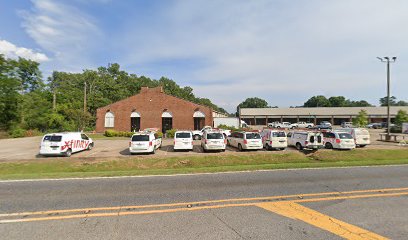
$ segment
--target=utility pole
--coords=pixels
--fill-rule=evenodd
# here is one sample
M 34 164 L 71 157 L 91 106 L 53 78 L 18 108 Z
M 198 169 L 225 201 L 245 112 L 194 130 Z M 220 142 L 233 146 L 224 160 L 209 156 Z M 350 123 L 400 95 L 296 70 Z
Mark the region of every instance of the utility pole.
M 84 85 L 84 113 L 86 113 L 87 109 L 87 93 L 86 95 L 87 88 L 87 84 L 85 80 Z
M 389 141 L 390 139 L 390 127 L 391 123 L 390 110 L 390 63 L 394 63 L 396 61 L 396 57 L 392 57 L 392 59 L 389 58 L 391 57 L 386 57 L 380 58 L 382 57 L 376 57 L 382 62 L 387 63 L 387 133 L 386 140 Z

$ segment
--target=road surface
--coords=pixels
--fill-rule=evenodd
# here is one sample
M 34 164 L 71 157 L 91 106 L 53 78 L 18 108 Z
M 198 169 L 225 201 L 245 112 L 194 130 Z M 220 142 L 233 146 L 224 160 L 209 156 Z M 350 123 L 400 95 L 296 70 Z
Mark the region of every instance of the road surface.
M 17 181 L 0 181 L 0 231 L 3 239 L 343 239 L 408 239 L 408 166 L 370 167 L 288 170 L 169 176 L 106 178 L 63 180 Z

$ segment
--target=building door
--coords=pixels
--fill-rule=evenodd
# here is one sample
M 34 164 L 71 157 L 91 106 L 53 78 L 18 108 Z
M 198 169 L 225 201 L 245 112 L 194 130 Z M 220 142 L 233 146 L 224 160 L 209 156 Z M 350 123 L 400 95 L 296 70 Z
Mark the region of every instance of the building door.
M 171 129 L 173 128 L 172 125 L 172 118 L 168 117 L 162 117 L 162 132 L 165 133 L 166 133 L 166 131 Z
M 140 117 L 131 117 L 131 132 L 138 131 L 140 131 Z
M 205 125 L 205 118 L 203 117 L 194 117 L 194 130 L 201 130 Z

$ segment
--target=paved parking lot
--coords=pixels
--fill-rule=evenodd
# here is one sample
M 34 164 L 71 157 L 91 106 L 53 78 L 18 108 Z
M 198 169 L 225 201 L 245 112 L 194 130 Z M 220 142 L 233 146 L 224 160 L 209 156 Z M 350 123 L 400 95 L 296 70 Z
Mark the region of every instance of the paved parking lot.
M 130 155 L 128 148 L 129 139 L 95 139 L 95 147 L 90 151 L 85 151 L 73 154 L 71 158 L 117 158 L 136 157 L 140 156 L 144 157 L 183 156 L 191 156 L 204 154 L 200 145 L 200 141 L 194 141 L 194 147 L 193 151 L 179 151 L 175 152 L 173 148 L 173 139 L 163 139 L 163 143 L 162 148 L 157 151 L 155 155 L 148 154 L 140 155 Z M 38 154 L 41 137 L 28 137 L 30 138 L 7 139 L 0 139 L 0 161 L 36 160 L 35 159 L 44 158 Z M 370 130 L 372 145 L 365 147 L 368 149 L 397 149 L 402 148 L 397 143 L 376 141 L 378 140 L 381 130 Z M 207 154 L 219 154 L 223 155 L 234 154 L 248 154 L 248 152 L 240 152 L 235 148 L 228 146 L 225 152 L 204 153 Z M 296 149 L 289 147 L 284 151 L 297 151 Z M 270 151 L 271 154 L 277 153 L 281 151 Z M 323 150 L 327 152 L 332 150 Z

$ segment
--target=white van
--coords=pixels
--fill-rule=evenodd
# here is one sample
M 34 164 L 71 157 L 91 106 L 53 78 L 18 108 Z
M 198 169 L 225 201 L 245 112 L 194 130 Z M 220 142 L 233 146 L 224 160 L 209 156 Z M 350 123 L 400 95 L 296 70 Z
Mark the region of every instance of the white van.
M 143 153 L 150 153 L 154 154 L 158 148 L 160 148 L 162 143 L 162 139 L 158 137 L 157 133 L 150 131 L 142 131 L 144 132 L 140 132 L 133 134 L 130 140 L 129 144 L 129 148 L 130 154 Z
M 204 152 L 206 152 L 210 150 L 214 150 L 225 151 L 226 147 L 226 140 L 224 134 L 222 133 L 218 130 L 205 130 L 201 139 L 201 146 Z
M 288 141 L 288 145 L 296 147 L 298 150 L 307 149 L 317 149 L 324 148 L 322 132 L 302 131 L 292 131 L 294 132 L 289 132 L 287 135 Z
M 263 147 L 267 149 L 268 150 L 276 149 L 283 150 L 288 146 L 286 133 L 283 131 L 267 129 L 264 129 L 261 133 L 262 140 L 263 144 Z
M 337 132 L 345 132 L 350 133 L 353 137 L 355 141 L 356 146 L 363 147 L 370 144 L 370 134 L 368 130 L 364 128 L 345 128 L 341 129 L 334 130 Z
M 62 133 L 53 133 L 44 135 L 41 142 L 40 146 L 40 150 L 39 154 L 45 156 L 60 155 L 68 157 L 73 153 L 85 150 L 90 150 L 93 148 L 94 144 L 93 140 L 84 133 L 78 132 L 66 132 Z
M 340 132 L 336 131 L 334 132 L 322 132 L 323 136 L 325 148 L 330 149 L 346 149 L 350 150 L 355 148 L 356 147 L 353 136 L 352 135 L 346 132 Z
M 176 131 L 174 137 L 174 150 L 193 150 L 193 136 L 191 131 Z
M 239 151 L 248 150 L 259 150 L 263 149 L 262 139 L 259 133 L 257 132 L 233 132 L 228 138 L 227 142 L 230 146 L 238 148 Z

